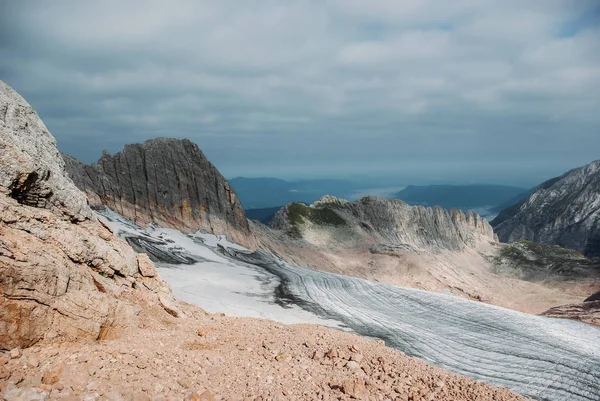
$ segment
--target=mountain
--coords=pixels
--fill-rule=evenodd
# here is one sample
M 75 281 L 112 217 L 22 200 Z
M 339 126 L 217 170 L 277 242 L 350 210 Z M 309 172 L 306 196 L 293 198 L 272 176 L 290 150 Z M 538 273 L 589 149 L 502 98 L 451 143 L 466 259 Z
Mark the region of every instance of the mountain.
M 310 204 L 314 202 L 323 196 L 328 194 L 346 198 L 358 190 L 365 188 L 365 184 L 348 180 L 322 179 L 287 181 L 275 178 L 249 178 L 240 177 L 229 180 L 232 186 L 238 194 L 245 209 L 260 209 L 276 207 L 280 207 L 291 202 L 298 202 Z
M 503 210 L 513 205 L 518 203 L 528 197 L 532 192 L 532 190 L 528 190 L 523 192 L 522 192 L 511 198 L 493 207 L 488 209 L 490 213 L 496 216 Z
M 245 209 L 246 215 L 250 220 L 255 220 L 259 221 L 264 224 L 269 224 L 275 215 L 281 208 L 281 206 L 277 206 L 279 207 L 275 207 L 256 209 Z
M 143 254 L 137 254 L 124 242 L 116 237 L 105 223 L 97 219 L 87 203 L 86 197 L 66 175 L 64 163 L 56 146 L 55 140 L 29 104 L 5 83 L 0 81 L 0 325 L 0 349 L 6 350 L 18 347 L 28 347 L 43 340 L 98 340 L 112 337 L 120 328 L 139 324 L 138 316 L 142 308 L 150 308 L 161 300 L 165 305 L 172 299 L 168 285 L 159 278 L 151 261 Z
M 289 204 L 278 212 L 270 224 L 273 228 L 287 232 L 291 237 L 303 237 L 316 230 L 330 230 L 332 239 L 337 236 L 355 238 L 362 237 L 372 239 L 379 238 L 380 242 L 388 245 L 416 249 L 440 249 L 459 250 L 480 240 L 494 241 L 494 234 L 491 226 L 477 214 L 472 212 L 465 213 L 457 209 L 446 210 L 439 207 L 427 208 L 420 206 L 410 206 L 403 201 L 376 197 L 364 197 L 352 203 L 332 196 L 326 196 L 309 206 L 298 203 Z
M 521 197 L 526 190 L 523 188 L 499 185 L 433 185 L 421 186 L 409 185 L 401 191 L 395 194 L 394 197 L 402 200 L 411 205 L 433 206 L 437 205 L 447 209 L 454 208 L 460 209 L 464 211 L 476 209 L 478 212 L 483 213 L 492 208 L 516 197 Z M 493 214 L 492 209 L 489 214 Z
M 243 208 L 234 190 L 213 164 L 208 161 L 196 144 L 186 139 L 156 138 L 140 144 L 126 145 L 122 151 L 112 155 L 104 152 L 98 162 L 91 165 L 84 164 L 69 156 L 64 155 L 67 172 L 77 186 L 87 194 L 93 207 L 105 205 L 139 225 L 145 226 L 152 223 L 189 232 L 203 230 L 216 234 L 227 234 L 242 243 L 247 243 L 251 236 Z
M 600 160 L 591 163 L 583 167 L 574 169 L 559 177 L 554 178 L 543 183 L 532 191 L 528 197 L 503 210 L 491 223 L 502 242 L 511 242 L 519 240 L 527 240 L 556 245 L 575 250 L 589 257 L 600 257 Z

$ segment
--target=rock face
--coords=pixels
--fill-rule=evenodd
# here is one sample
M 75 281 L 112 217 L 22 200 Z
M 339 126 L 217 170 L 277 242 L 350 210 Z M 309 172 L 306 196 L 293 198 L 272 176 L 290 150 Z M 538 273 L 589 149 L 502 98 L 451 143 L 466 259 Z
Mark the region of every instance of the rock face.
M 600 326 L 600 300 L 594 301 L 587 301 L 577 304 L 564 305 L 552 308 L 542 314 L 542 315 L 550 317 L 572 319 Z
M 363 237 L 378 238 L 377 243 L 410 249 L 445 250 L 460 250 L 481 240 L 495 241 L 494 232 L 488 222 L 472 211 L 465 213 L 456 209 L 447 210 L 437 207 L 410 206 L 401 200 L 387 199 L 371 196 L 360 199 L 353 203 L 330 196 L 325 196 L 310 206 L 294 203 L 287 205 L 277 213 L 270 225 L 272 228 L 286 232 L 292 237 L 301 238 L 308 238 L 317 231 L 329 230 L 329 236 L 340 240 Z
M 108 227 L 97 219 L 89 207 L 85 196 L 65 174 L 64 163 L 55 145 L 55 141 L 35 112 L 22 97 L 0 80 L 0 349 L 30 346 L 43 339 L 95 339 L 113 336 L 117 327 L 133 323 L 141 305 L 145 303 L 158 305 L 159 296 L 170 297 L 170 289 L 153 271 L 153 265 L 112 233 Z
M 92 213 L 83 194 L 62 173 L 64 169 L 64 163 L 57 149 L 55 140 L 31 106 L 17 93 L 5 83 L 0 80 L 0 151 L 2 155 L 0 159 L 0 187 L 2 187 L 2 194 L 10 197 L 25 205 L 48 209 L 55 212 L 64 213 L 73 218 L 81 220 L 91 217 Z
M 137 224 L 144 226 L 152 222 L 161 226 L 187 231 L 205 230 L 215 234 L 228 234 L 242 243 L 247 244 L 250 230 L 243 208 L 234 191 L 226 180 L 206 158 L 195 143 L 185 139 L 158 138 L 146 141 L 142 144 L 126 145 L 122 152 L 112 155 L 105 152 L 96 164 L 86 165 L 69 156 L 64 156 L 68 173 L 78 187 L 87 194 L 92 206 L 105 205 Z
M 519 240 L 529 240 L 543 243 L 559 245 L 566 248 L 573 249 L 589 257 L 595 257 L 600 256 L 600 160 L 591 163 L 583 167 L 572 170 L 560 177 L 544 182 L 526 199 L 504 210 L 491 223 L 502 242 L 511 242 Z

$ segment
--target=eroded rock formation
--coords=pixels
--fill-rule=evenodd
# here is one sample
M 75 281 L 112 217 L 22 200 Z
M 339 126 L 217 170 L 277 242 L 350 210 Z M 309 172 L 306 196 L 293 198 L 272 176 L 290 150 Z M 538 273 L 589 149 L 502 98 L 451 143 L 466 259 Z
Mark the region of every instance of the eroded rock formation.
M 216 234 L 227 234 L 240 243 L 248 245 L 251 236 L 248 223 L 242 206 L 233 189 L 212 163 L 208 161 L 196 144 L 186 139 L 156 138 L 140 144 L 128 145 L 121 152 L 111 155 L 105 152 L 96 164 L 86 165 L 69 156 L 64 155 L 68 173 L 78 187 L 87 194 L 92 206 L 105 205 L 139 225 L 144 226 L 152 222 L 162 226 L 189 232 L 203 230 Z
M 445 250 L 461 250 L 482 240 L 495 241 L 494 232 L 488 222 L 472 211 L 465 213 L 456 209 L 447 210 L 437 207 L 411 206 L 400 200 L 370 196 L 362 198 L 353 203 L 330 196 L 325 196 L 310 206 L 294 203 L 287 205 L 276 214 L 270 225 L 272 228 L 286 232 L 292 237 L 301 238 L 309 238 L 317 231 L 327 230 L 334 237 L 350 239 L 367 238 L 374 240 L 379 244 L 410 249 Z
M 5 83 L 0 80 L 0 349 L 30 346 L 43 339 L 93 339 L 111 337 L 117 327 L 133 323 L 141 306 L 148 304 L 158 305 L 159 297 L 170 298 L 170 289 L 153 271 L 153 265 L 112 233 L 108 227 L 96 218 L 89 206 L 85 196 L 66 175 L 63 161 L 56 147 L 55 140 L 29 104 Z

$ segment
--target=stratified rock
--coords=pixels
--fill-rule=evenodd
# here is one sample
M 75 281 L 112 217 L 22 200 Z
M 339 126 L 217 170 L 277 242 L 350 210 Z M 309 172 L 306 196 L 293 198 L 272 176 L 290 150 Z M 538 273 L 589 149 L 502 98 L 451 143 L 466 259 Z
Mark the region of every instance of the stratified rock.
M 433 250 L 437 249 L 460 250 L 481 240 L 495 241 L 494 232 L 486 220 L 473 212 L 465 213 L 457 209 L 446 210 L 439 207 L 410 206 L 401 200 L 383 198 L 372 196 L 362 198 L 353 203 L 330 196 L 326 196 L 309 206 L 299 203 L 291 203 L 280 210 L 275 216 L 270 225 L 272 228 L 286 232 L 292 237 L 305 239 L 317 236 L 316 232 L 325 230 L 331 233 L 327 238 L 337 238 L 338 243 L 360 237 L 376 239 L 378 244 L 407 249 L 424 249 Z M 375 249 L 376 252 L 385 252 L 385 249 Z
M 131 247 L 115 236 L 98 221 L 89 207 L 85 196 L 66 175 L 63 161 L 56 147 L 54 139 L 26 101 L 0 80 L 0 333 L 0 349 L 26 348 L 43 339 L 59 339 L 74 340 L 107 338 L 117 327 L 134 323 L 141 306 L 145 304 L 158 304 L 158 296 L 171 297 L 169 287 L 158 277 L 144 278 L 139 274 L 136 254 Z M 142 278 L 153 283 L 154 292 L 147 290 L 148 286 L 134 285 Z
M 139 225 L 145 226 L 151 223 L 188 232 L 203 230 L 216 234 L 226 234 L 241 243 L 248 244 L 250 235 L 250 229 L 242 206 L 232 187 L 194 143 L 186 139 L 156 138 L 140 144 L 126 145 L 122 152 L 111 155 L 105 152 L 96 164 L 86 165 L 67 155 L 63 155 L 70 176 L 78 187 L 86 193 L 93 206 L 105 205 Z
M 600 300 L 594 301 L 587 301 L 577 304 L 564 305 L 552 308 L 542 314 L 542 315 L 550 317 L 572 319 L 600 326 Z
M 575 250 L 589 257 L 600 256 L 600 159 L 583 167 L 572 170 L 561 176 L 545 182 L 538 187 L 524 200 L 503 210 L 492 222 L 495 231 L 502 242 L 511 242 L 519 240 L 527 240 L 556 245 Z

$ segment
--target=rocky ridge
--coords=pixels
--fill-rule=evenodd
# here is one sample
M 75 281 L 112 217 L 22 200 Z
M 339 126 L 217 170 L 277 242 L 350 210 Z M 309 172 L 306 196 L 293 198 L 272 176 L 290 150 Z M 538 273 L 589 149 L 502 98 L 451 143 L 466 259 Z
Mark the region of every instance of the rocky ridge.
M 252 237 L 243 208 L 234 190 L 213 164 L 208 161 L 197 145 L 186 139 L 156 138 L 140 144 L 126 145 L 124 149 L 114 155 L 104 152 L 98 162 L 91 165 L 87 165 L 67 155 L 63 155 L 68 173 L 78 187 L 85 192 L 94 207 L 105 205 L 137 224 L 143 226 L 153 223 L 166 227 L 188 232 L 202 230 L 215 234 L 226 234 L 236 241 L 248 246 L 252 245 Z
M 589 257 L 600 257 L 600 159 L 580 168 L 574 169 L 559 177 L 546 181 L 537 188 L 524 200 L 502 211 L 491 223 L 502 242 L 511 242 L 519 240 L 527 240 L 556 245 L 575 250 Z
M 494 233 L 489 223 L 474 212 L 465 213 L 457 209 L 446 210 L 439 207 L 410 206 L 401 200 L 387 199 L 371 196 L 362 198 L 353 203 L 330 196 L 326 196 L 309 206 L 298 203 L 291 203 L 280 210 L 270 223 L 270 227 L 282 231 L 295 238 L 302 238 L 310 242 L 312 237 L 318 236 L 315 232 L 329 231 L 331 238 L 355 239 L 376 238 L 378 244 L 417 250 L 448 250 L 457 251 L 474 246 L 481 241 L 495 241 Z

